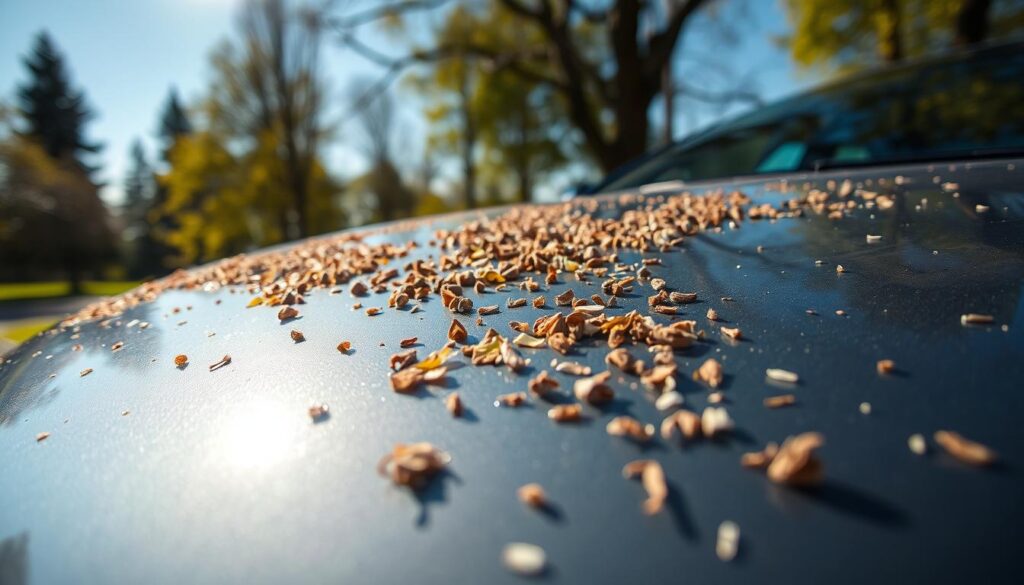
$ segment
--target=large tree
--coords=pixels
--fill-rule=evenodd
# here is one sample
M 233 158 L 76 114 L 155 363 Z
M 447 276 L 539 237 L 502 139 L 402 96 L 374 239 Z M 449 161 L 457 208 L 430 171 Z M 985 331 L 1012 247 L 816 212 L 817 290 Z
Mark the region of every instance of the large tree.
M 355 181 L 356 187 L 370 195 L 373 200 L 371 207 L 377 220 L 387 221 L 409 216 L 415 207 L 415 196 L 405 183 L 395 163 L 393 149 L 396 127 L 396 112 L 393 97 L 387 92 L 375 96 L 371 102 L 358 106 L 356 123 L 362 136 L 361 148 L 370 162 L 370 168 L 365 175 Z M 353 100 L 360 100 L 365 94 L 369 82 L 364 79 L 356 79 L 350 89 Z
M 62 54 L 58 50 L 46 31 L 37 34 L 32 52 L 22 60 L 29 74 L 28 81 L 18 88 L 19 105 L 26 127 L 23 134 L 40 144 L 51 158 L 59 160 L 75 160 L 85 169 L 89 168 L 84 157 L 98 151 L 101 146 L 91 142 L 85 137 L 84 126 L 93 116 L 87 105 L 84 94 L 71 85 Z
M 129 153 L 129 167 L 123 183 L 124 201 L 122 205 L 122 217 L 123 227 L 122 238 L 126 249 L 124 254 L 129 274 L 132 278 L 140 278 L 151 277 L 163 273 L 163 256 L 167 253 L 156 237 L 158 230 L 154 230 L 154 226 L 159 223 L 159 195 L 153 169 L 148 161 L 141 141 L 135 139 Z
M 443 0 L 396 0 L 331 20 L 346 45 L 386 68 L 388 79 L 409 65 L 468 56 L 487 63 L 492 70 L 503 70 L 549 87 L 564 103 L 568 117 L 594 160 L 607 172 L 645 152 L 648 146 L 651 106 L 668 76 L 664 75 L 686 24 L 708 0 L 668 0 L 659 3 L 640 0 L 616 0 L 601 3 L 572 0 L 496 0 L 513 18 L 508 27 L 525 35 L 536 33 L 543 42 L 526 46 L 494 46 L 474 40 L 441 43 L 394 58 L 361 41 L 358 27 L 445 4 Z
M 10 238 L 3 246 L 11 263 L 26 262 L 31 269 L 61 270 L 69 282 L 72 294 L 80 294 L 82 281 L 86 273 L 112 257 L 114 248 L 107 210 L 99 196 L 99 188 L 91 178 L 90 156 L 100 148 L 86 138 L 85 125 L 92 117 L 83 92 L 73 87 L 64 59 L 47 33 L 43 32 L 37 36 L 31 53 L 23 61 L 29 78 L 18 88 L 18 106 L 21 116 L 18 135 L 7 140 L 3 146 L 2 179 L 4 214 L 19 220 L 8 225 L 6 235 Z
M 158 138 L 160 139 L 162 148 L 161 156 L 166 162 L 170 151 L 177 139 L 192 132 L 192 125 L 185 108 L 181 102 L 176 88 L 172 87 L 169 91 L 166 101 L 159 119 Z
M 318 13 L 306 6 L 294 6 L 282 0 L 249 0 L 242 7 L 239 19 L 240 41 L 223 48 L 214 59 L 219 81 L 214 86 L 209 105 L 213 129 L 229 137 L 242 139 L 250 145 L 271 143 L 280 167 L 281 188 L 286 198 L 288 208 L 282 218 L 288 238 L 304 237 L 318 231 L 311 201 L 311 177 L 315 170 L 323 141 L 332 128 L 325 122 L 325 83 L 320 65 L 321 23 Z
M 339 228 L 344 219 L 337 201 L 341 188 L 326 171 L 322 161 L 322 145 L 333 129 L 326 121 L 326 86 L 319 66 L 320 26 L 316 14 L 280 0 L 249 0 L 241 7 L 238 38 L 223 43 L 213 54 L 214 81 L 196 109 L 201 113 L 191 133 L 178 132 L 169 153 L 170 169 L 159 178 L 167 197 L 162 206 L 172 225 L 163 239 L 177 250 L 176 264 L 186 264 Z
M 425 74 L 412 78 L 412 84 L 419 94 L 427 98 L 428 102 L 425 112 L 430 129 L 427 141 L 427 149 L 455 156 L 459 160 L 463 206 L 469 210 L 478 206 L 478 163 L 481 113 L 477 97 L 484 73 L 476 60 L 457 54 L 432 64 Z M 484 22 L 476 13 L 463 6 L 456 6 L 434 33 L 434 42 L 440 45 L 473 43 L 478 41 L 483 29 Z
M 108 211 L 98 195 L 97 188 L 75 160 L 55 159 L 39 143 L 24 137 L 12 137 L 0 143 L 0 268 L 3 278 L 48 279 L 61 272 L 70 285 L 70 294 L 75 295 L 82 293 L 82 282 L 87 275 L 115 257 L 114 235 L 109 225 Z

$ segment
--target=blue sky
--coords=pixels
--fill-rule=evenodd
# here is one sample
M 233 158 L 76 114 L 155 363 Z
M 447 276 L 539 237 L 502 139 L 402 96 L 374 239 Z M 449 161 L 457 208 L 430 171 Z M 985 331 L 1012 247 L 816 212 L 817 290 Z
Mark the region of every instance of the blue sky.
M 90 138 L 104 143 L 101 178 L 108 183 L 104 196 L 113 203 L 120 199 L 120 186 L 131 141 L 141 137 L 152 148 L 158 114 L 170 87 L 176 86 L 187 102 L 199 98 L 209 78 L 208 57 L 213 46 L 233 33 L 234 17 L 240 0 L 0 0 L 0 99 L 12 103 L 16 84 L 25 79 L 21 57 L 28 52 L 35 34 L 44 28 L 49 31 L 67 58 L 76 85 L 84 90 L 97 115 L 89 127 Z M 730 84 L 739 78 L 756 87 L 767 101 L 789 94 L 815 81 L 794 71 L 785 53 L 770 40 L 786 30 L 785 14 L 775 1 L 766 0 L 734 0 L 724 2 L 718 13 L 693 21 L 685 34 L 681 54 L 697 56 L 678 61 L 678 74 L 692 80 L 721 86 L 723 78 L 718 72 L 725 71 Z M 378 71 L 355 55 L 336 47 L 325 48 L 325 68 L 339 106 L 344 103 L 346 83 L 354 76 L 373 75 Z M 417 155 L 425 130 L 415 96 L 400 94 L 403 143 L 396 145 L 399 154 Z M 676 114 L 676 135 L 681 135 L 741 108 L 722 109 L 692 104 Z M 352 176 L 364 165 L 355 144 L 343 141 L 327 153 L 327 165 L 342 176 Z M 730 43 L 723 43 L 714 23 L 727 19 L 739 33 Z M 379 46 L 388 45 L 389 38 L 371 32 L 368 38 Z

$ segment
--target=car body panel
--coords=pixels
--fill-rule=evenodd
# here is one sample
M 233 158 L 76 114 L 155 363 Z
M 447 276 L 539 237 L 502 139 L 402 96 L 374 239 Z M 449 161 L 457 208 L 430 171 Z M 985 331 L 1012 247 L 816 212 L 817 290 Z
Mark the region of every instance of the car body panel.
M 526 379 L 557 356 L 549 350 L 523 350 L 534 372 L 514 375 L 507 368 L 459 366 L 443 388 L 426 388 L 412 397 L 393 393 L 388 384 L 388 357 L 398 351 L 398 339 L 417 336 L 420 356 L 443 345 L 451 315 L 435 297 L 418 313 L 386 309 L 382 315 L 368 318 L 349 294 L 309 293 L 300 319 L 280 325 L 270 307 L 244 308 L 251 297 L 243 291 L 171 292 L 136 307 L 107 325 L 83 323 L 77 340 L 70 329 L 42 335 L 9 354 L 0 369 L 0 580 L 26 583 L 149 582 L 503 583 L 520 581 L 500 566 L 500 551 L 508 541 L 534 542 L 547 550 L 550 582 L 1013 582 L 1024 516 L 1024 160 L 791 175 L 789 188 L 849 179 L 867 189 L 899 193 L 892 210 L 855 209 L 845 220 L 830 221 L 823 216 L 747 223 L 689 239 L 652 269 L 679 290 L 696 290 L 701 301 L 685 308 L 709 333 L 707 341 L 677 354 L 679 387 L 692 409 L 704 408 L 707 392 L 687 374 L 714 356 L 724 363 L 724 392 L 738 431 L 728 439 L 683 446 L 657 439 L 645 448 L 609 435 L 604 430 L 615 413 L 629 413 L 644 422 L 658 423 L 652 396 L 616 374 L 612 382 L 619 396 L 605 411 L 587 408 L 587 421 L 573 426 L 549 421 L 542 402 L 518 410 L 493 406 L 497 394 L 525 390 Z M 821 452 L 827 481 L 817 491 L 800 491 L 769 483 L 761 473 L 739 467 L 741 453 L 814 429 L 827 437 Z M 398 442 L 429 441 L 452 454 L 451 472 L 417 494 L 395 486 L 375 472 L 378 460 Z M 906 448 L 909 435 L 949 428 L 991 446 L 1003 462 L 992 469 L 971 469 L 934 449 L 925 457 Z M 672 493 L 662 514 L 645 517 L 641 484 L 621 478 L 622 465 L 637 458 L 655 458 L 664 466 Z M 520 292 L 470 295 L 477 304 L 500 304 L 502 313 L 483 319 L 507 336 L 509 320 L 530 321 L 553 310 L 550 299 L 567 287 L 588 295 L 599 290 L 566 278 L 546 293 L 550 307 L 506 309 L 504 299 Z M 367 231 L 369 240 L 422 243 L 481 212 L 442 217 Z M 739 558 L 723 563 L 714 554 L 720 523 L 732 519 L 742 530 Z M 516 488 L 529 482 L 541 482 L 555 506 L 548 514 L 527 509 L 516 499 Z M 757 201 L 781 202 L 777 177 L 739 186 Z M 712 330 L 703 315 L 712 306 L 745 339 L 731 344 Z M 765 368 L 780 367 L 800 373 L 795 387 L 776 387 L 765 379 Z M 600 369 L 605 351 L 595 341 L 570 358 Z M 763 397 L 793 392 L 799 403 L 790 409 L 765 410 Z M 443 396 L 456 388 L 468 414 L 454 420 L 444 408 Z M 960 314 L 989 312 L 995 324 L 969 327 L 960 325 Z M 330 418 L 314 424 L 306 413 L 310 404 L 330 404 Z M 883 358 L 897 362 L 896 375 L 880 377 L 874 363 Z M 622 310 L 647 307 L 643 294 L 625 298 Z M 693 192 L 737 186 L 729 182 L 700 183 Z M 212 373 L 206 366 L 229 354 L 233 363 Z M 386 306 L 386 295 L 371 295 L 364 306 Z M 461 318 L 478 340 L 487 328 Z M 351 340 L 354 352 L 342 356 L 334 347 Z M 190 365 L 174 368 L 174 355 L 187 354 Z M 307 340 L 296 344 L 288 335 L 297 328 Z M 865 234 L 883 235 L 880 243 L 866 244 Z M 565 391 L 572 377 L 555 373 Z

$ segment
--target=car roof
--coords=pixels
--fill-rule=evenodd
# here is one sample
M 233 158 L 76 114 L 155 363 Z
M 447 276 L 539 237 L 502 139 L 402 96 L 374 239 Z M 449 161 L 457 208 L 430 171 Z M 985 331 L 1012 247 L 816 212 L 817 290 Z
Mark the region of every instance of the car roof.
M 21 345 L 0 364 L 0 575 L 21 574 L 27 582 L 515 582 L 499 561 L 503 545 L 520 541 L 541 545 L 550 559 L 548 581 L 601 583 L 661 581 L 824 583 L 1009 581 L 1021 522 L 1024 396 L 1021 276 L 1024 272 L 1024 209 L 1020 189 L 1024 160 L 847 171 L 698 186 L 696 194 L 740 188 L 756 201 L 778 206 L 808 188 L 862 190 L 845 218 L 833 222 L 824 213 L 744 223 L 688 238 L 678 252 L 644 254 L 664 262 L 650 267 L 676 290 L 697 292 L 699 302 L 683 308 L 708 333 L 704 341 L 677 354 L 679 389 L 695 412 L 708 405 L 708 391 L 689 374 L 712 356 L 724 366 L 723 394 L 737 430 L 723 439 L 686 444 L 659 439 L 642 446 L 607 434 L 605 424 L 622 413 L 656 424 L 662 419 L 651 395 L 630 376 L 613 376 L 618 399 L 605 409 L 586 408 L 584 423 L 562 426 L 549 420 L 541 401 L 516 409 L 494 407 L 498 394 L 526 390 L 526 380 L 557 357 L 602 369 L 606 348 L 587 342 L 571 356 L 523 349 L 533 371 L 518 375 L 503 367 L 454 366 L 444 385 L 401 396 L 388 386 L 388 359 L 403 338 L 415 336 L 420 357 L 444 345 L 451 315 L 435 297 L 418 312 L 389 309 L 372 318 L 354 305 L 384 306 L 386 294 L 360 299 L 322 289 L 306 295 L 299 319 L 282 325 L 268 306 L 246 307 L 253 296 L 238 286 L 206 291 L 170 290 L 111 319 L 52 331 Z M 824 483 L 817 491 L 783 487 L 738 464 L 742 454 L 803 431 L 823 432 Z M 418 493 L 393 485 L 375 469 L 396 443 L 428 441 L 451 454 L 450 471 Z M 409 258 L 437 257 L 433 234 L 502 210 L 451 215 L 352 232 L 368 242 L 418 243 Z M 579 297 L 600 290 L 564 277 L 547 291 L 548 309 L 506 309 L 505 299 L 523 292 L 468 294 L 479 303 L 502 308 L 482 326 L 463 318 L 471 338 L 552 312 L 551 297 L 571 287 Z M 637 458 L 660 461 L 671 489 L 664 513 L 643 515 L 644 488 L 620 475 L 624 464 Z M 953 429 L 998 451 L 1002 464 L 977 470 L 936 449 L 933 432 Z M 740 555 L 729 564 L 715 556 L 716 532 L 726 519 L 741 527 Z M 544 514 L 524 508 L 516 498 L 516 488 L 531 481 L 542 484 L 554 506 Z M 443 398 L 457 390 L 468 410 L 461 420 L 448 415 Z M 766 410 L 763 398 L 792 392 L 798 402 L 791 408 Z M 768 367 L 799 373 L 795 386 L 766 380 Z M 910 452 L 907 438 L 920 432 L 931 446 L 925 457 Z M 646 292 L 624 296 L 622 310 L 646 309 Z M 964 313 L 990 313 L 992 325 L 963 326 Z M 329 403 L 330 418 L 313 423 L 306 409 Z M 874 193 L 895 195 L 890 210 L 869 204 Z M 742 328 L 742 340 L 733 342 L 716 331 L 721 325 Z M 618 214 L 622 193 L 596 199 Z M 881 358 L 896 362 L 892 376 L 875 372 Z M 228 354 L 232 363 L 214 372 L 206 367 Z M 174 368 L 176 354 L 188 354 L 189 367 Z M 703 317 L 711 307 L 723 320 L 713 325 Z M 575 378 L 554 372 L 565 391 Z M 336 351 L 340 340 L 352 342 L 351 354 Z M 301 330 L 306 342 L 293 342 L 291 329 Z M 623 262 L 641 258 L 623 250 Z

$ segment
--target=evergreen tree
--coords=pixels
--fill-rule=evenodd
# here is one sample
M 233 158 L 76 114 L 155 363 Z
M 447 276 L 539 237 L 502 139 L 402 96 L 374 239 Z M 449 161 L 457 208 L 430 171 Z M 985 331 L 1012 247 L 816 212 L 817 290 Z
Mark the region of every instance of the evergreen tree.
M 158 136 L 162 142 L 162 157 L 164 161 L 168 161 L 170 151 L 177 139 L 192 132 L 192 126 L 185 110 L 182 106 L 176 88 L 172 87 L 170 91 L 160 119 Z
M 39 143 L 50 157 L 56 160 L 74 160 L 85 170 L 92 171 L 83 158 L 87 155 L 98 152 L 100 145 L 88 142 L 84 134 L 84 126 L 93 116 L 86 103 L 84 94 L 72 87 L 63 58 L 47 33 L 43 31 L 37 35 L 32 52 L 22 60 L 30 75 L 29 81 L 18 89 L 19 106 L 27 126 L 24 134 Z
M 152 224 L 155 220 L 157 191 L 153 171 L 147 160 L 145 150 L 141 142 L 137 139 L 133 144 L 129 155 L 130 165 L 123 184 L 124 194 L 123 218 L 124 224 L 123 238 L 126 248 L 127 265 L 131 276 L 136 279 L 155 275 L 163 272 L 162 261 L 164 251 L 154 237 Z
M 172 257 L 180 255 L 180 251 L 167 244 L 170 240 L 170 234 L 179 227 L 175 219 L 164 210 L 168 197 L 166 182 L 158 179 L 155 183 L 152 202 L 146 215 L 147 246 L 151 245 L 152 258 L 147 262 L 148 268 L 144 275 L 158 275 L 166 272 L 166 266 Z M 180 99 L 176 87 L 171 87 L 158 119 L 157 137 L 159 141 L 160 159 L 167 165 L 171 165 L 175 148 L 186 138 L 192 134 L 193 128 L 187 112 Z
M 116 251 L 114 237 L 108 222 L 108 211 L 99 195 L 99 188 L 90 176 L 94 169 L 87 164 L 87 157 L 101 147 L 86 140 L 84 126 L 92 117 L 82 92 L 72 87 L 64 60 L 47 33 L 42 31 L 36 38 L 32 53 L 23 60 L 29 75 L 28 81 L 18 88 L 18 104 L 22 119 L 19 135 L 4 146 L 0 168 L 1 189 L 18 212 L 20 228 L 4 246 L 11 256 L 5 261 L 39 270 L 61 270 L 69 282 L 72 294 L 80 294 L 83 278 L 113 258 Z

